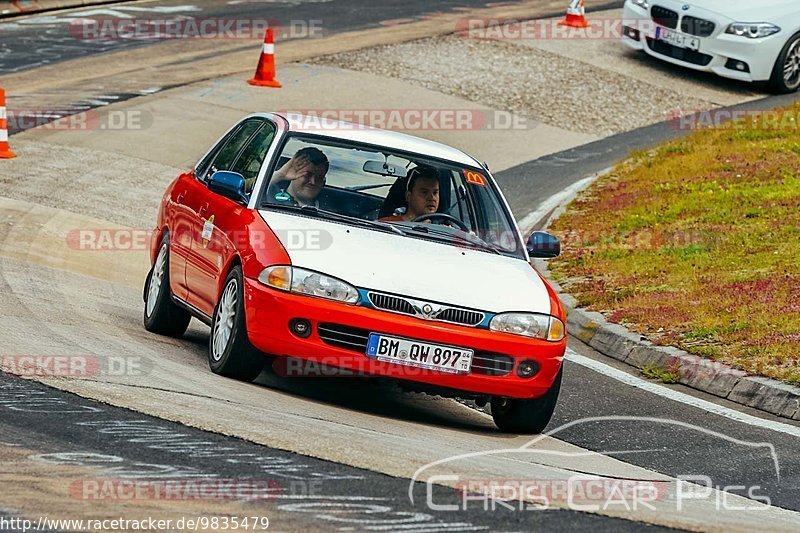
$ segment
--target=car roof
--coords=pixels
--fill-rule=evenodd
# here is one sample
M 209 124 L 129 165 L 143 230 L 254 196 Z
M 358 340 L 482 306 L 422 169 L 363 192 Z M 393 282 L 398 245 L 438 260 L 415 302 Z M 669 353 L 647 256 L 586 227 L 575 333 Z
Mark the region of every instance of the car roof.
M 409 152 L 473 167 L 482 168 L 482 166 L 476 159 L 457 149 L 441 143 L 406 134 L 338 120 L 333 120 L 296 113 L 277 112 L 270 115 L 282 117 L 288 124 L 288 130 L 323 137 L 385 147 L 402 151 Z M 260 116 L 269 116 L 265 114 Z

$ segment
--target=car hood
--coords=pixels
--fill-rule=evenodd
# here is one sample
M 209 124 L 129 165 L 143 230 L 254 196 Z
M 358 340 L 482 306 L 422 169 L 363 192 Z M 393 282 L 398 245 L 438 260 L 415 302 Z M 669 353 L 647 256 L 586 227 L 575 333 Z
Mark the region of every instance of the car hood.
M 525 261 L 504 256 L 327 221 L 315 218 L 264 210 L 260 214 L 281 241 L 292 261 L 292 265 L 328 274 L 361 288 L 402 295 L 417 299 L 465 307 L 494 313 L 512 311 L 552 313 L 547 287 L 533 268 Z
M 692 8 L 685 12 L 681 11 L 681 6 L 686 5 L 710 11 L 739 22 L 770 22 L 775 23 L 780 22 L 783 17 L 800 12 L 800 4 L 795 0 L 692 0 L 686 1 L 654 2 L 663 5 L 670 4 L 672 8 L 678 7 L 679 12 L 691 14 Z

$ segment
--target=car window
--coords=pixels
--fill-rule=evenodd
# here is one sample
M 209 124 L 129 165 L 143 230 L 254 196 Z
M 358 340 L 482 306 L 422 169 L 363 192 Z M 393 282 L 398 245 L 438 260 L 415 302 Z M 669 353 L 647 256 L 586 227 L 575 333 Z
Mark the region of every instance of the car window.
M 497 188 L 484 172 L 477 167 L 467 168 L 456 163 L 430 159 L 425 156 L 341 140 L 334 141 L 301 134 L 290 134 L 277 155 L 273 171 L 259 198 L 260 206 L 291 212 L 296 211 L 304 216 L 327 217 L 341 222 L 365 225 L 378 231 L 391 231 L 413 238 L 425 238 L 459 246 L 473 246 L 483 250 L 524 259 L 525 253 L 518 232 Z M 393 224 L 397 230 L 388 229 L 385 224 Z
M 235 162 L 237 157 L 246 143 L 259 127 L 263 124 L 263 120 L 249 120 L 244 122 L 242 126 L 230 136 L 216 155 L 212 163 L 202 177 L 206 181 L 210 175 L 217 171 L 230 170 Z
M 249 195 L 254 186 L 260 169 L 272 142 L 275 136 L 276 129 L 273 124 L 267 122 L 250 140 L 233 165 L 229 170 L 241 174 L 245 179 L 245 192 Z
M 197 166 L 195 170 L 195 176 L 199 179 L 204 179 L 211 164 L 222 148 L 241 127 L 241 124 L 236 127 L 231 129 L 209 152 Z

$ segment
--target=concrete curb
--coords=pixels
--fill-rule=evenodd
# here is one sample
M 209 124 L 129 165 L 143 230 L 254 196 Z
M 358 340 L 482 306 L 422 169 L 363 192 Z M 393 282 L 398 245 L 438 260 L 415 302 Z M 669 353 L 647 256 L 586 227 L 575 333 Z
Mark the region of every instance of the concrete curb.
M 0 0 L 0 19 L 44 12 L 62 9 L 78 8 L 87 6 L 113 4 L 130 0 L 18 0 L 12 1 L 4 0 Z
M 656 346 L 643 336 L 629 331 L 621 325 L 608 322 L 602 314 L 578 307 L 580 303 L 572 296 L 565 293 L 558 283 L 553 280 L 546 261 L 537 259 L 533 261 L 536 267 L 553 285 L 568 313 L 567 326 L 569 334 L 585 343 L 602 354 L 640 369 L 650 365 L 668 369 L 680 376 L 680 383 L 694 389 L 784 418 L 800 421 L 800 388 L 775 380 L 759 376 L 754 376 L 726 365 L 696 356 L 672 346 Z M 570 197 L 563 200 L 541 227 L 547 228 L 565 211 L 567 206 L 577 195 L 576 191 Z M 591 181 L 587 180 L 586 186 L 609 171 L 605 171 L 594 175 Z

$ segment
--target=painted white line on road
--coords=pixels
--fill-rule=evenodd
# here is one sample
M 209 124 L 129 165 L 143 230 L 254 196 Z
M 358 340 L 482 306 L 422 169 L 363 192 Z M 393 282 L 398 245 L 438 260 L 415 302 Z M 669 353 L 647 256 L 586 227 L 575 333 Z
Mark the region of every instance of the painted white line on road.
M 526 234 L 548 214 L 588 185 L 595 180 L 597 175 L 594 175 L 583 179 L 573 184 L 569 187 L 545 200 L 538 206 L 536 210 L 524 217 L 519 223 L 519 227 L 523 234 Z
M 670 400 L 685 404 L 732 420 L 760 428 L 782 433 L 796 437 L 800 437 L 800 428 L 788 424 L 766 420 L 683 393 L 629 374 L 603 363 L 576 353 L 572 349 L 567 349 L 566 359 L 570 361 L 612 378 L 625 384 L 660 396 Z

